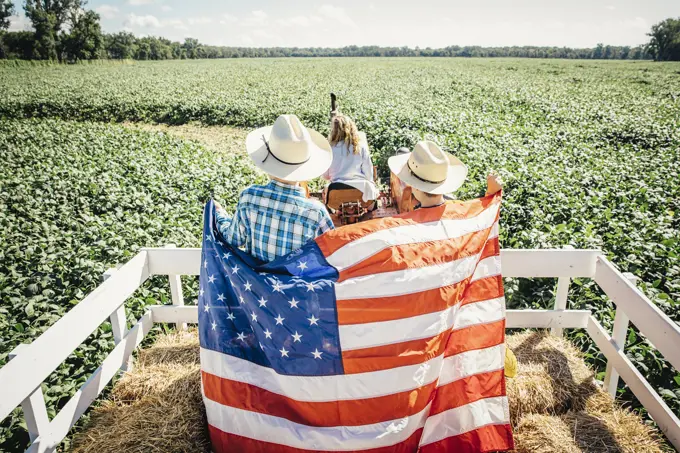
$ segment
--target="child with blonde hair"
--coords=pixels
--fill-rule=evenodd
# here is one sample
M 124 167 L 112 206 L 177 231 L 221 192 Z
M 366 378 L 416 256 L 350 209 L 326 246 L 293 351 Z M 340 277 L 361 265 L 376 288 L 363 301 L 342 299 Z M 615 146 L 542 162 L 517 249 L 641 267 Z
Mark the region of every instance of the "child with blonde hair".
M 331 129 L 328 140 L 332 148 L 333 158 L 332 164 L 324 174 L 323 177 L 331 182 L 327 189 L 327 195 L 333 190 L 352 188 L 362 191 L 364 201 L 377 200 L 378 190 L 374 180 L 373 167 L 365 135 L 360 133 L 354 121 L 348 116 L 334 112 L 331 121 Z

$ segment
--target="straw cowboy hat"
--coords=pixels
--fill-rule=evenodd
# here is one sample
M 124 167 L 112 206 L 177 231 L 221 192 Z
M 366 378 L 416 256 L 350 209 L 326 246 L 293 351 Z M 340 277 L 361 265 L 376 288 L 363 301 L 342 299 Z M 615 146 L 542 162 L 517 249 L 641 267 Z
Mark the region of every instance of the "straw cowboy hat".
M 453 192 L 461 186 L 467 177 L 467 167 L 457 158 L 449 153 L 442 151 L 436 143 L 429 141 L 420 141 L 415 146 L 413 152 L 396 155 L 389 158 L 388 162 L 390 170 L 403 182 L 426 193 L 438 195 Z
M 263 127 L 249 133 L 246 139 L 246 148 L 249 155 L 255 165 L 267 173 L 276 177 L 291 181 L 306 181 L 322 175 L 330 166 L 332 161 L 332 149 L 327 139 L 318 132 L 307 128 L 302 124 L 296 115 L 280 115 L 272 126 Z

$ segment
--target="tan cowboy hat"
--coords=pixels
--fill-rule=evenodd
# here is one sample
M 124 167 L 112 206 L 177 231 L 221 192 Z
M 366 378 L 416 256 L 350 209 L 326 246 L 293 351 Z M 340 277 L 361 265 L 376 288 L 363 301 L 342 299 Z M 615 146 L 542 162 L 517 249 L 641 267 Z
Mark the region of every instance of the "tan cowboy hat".
M 273 125 L 260 128 L 249 133 L 246 139 L 246 148 L 249 155 L 255 165 L 267 173 L 276 177 L 291 181 L 306 181 L 320 176 L 330 167 L 332 160 L 332 149 L 327 139 L 318 132 L 307 128 L 302 124 L 296 115 L 280 115 Z
M 450 193 L 461 187 L 466 178 L 468 169 L 460 160 L 451 154 L 441 150 L 437 144 L 431 141 L 419 141 L 412 152 L 393 156 L 388 159 L 389 168 L 403 182 L 426 193 L 438 195 Z

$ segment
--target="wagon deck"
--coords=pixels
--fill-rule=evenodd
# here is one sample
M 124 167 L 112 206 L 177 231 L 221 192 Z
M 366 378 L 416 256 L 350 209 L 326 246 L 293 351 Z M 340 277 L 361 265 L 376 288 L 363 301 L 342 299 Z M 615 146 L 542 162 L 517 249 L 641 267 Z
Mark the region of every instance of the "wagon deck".
M 579 351 L 565 339 L 552 335 L 546 329 L 512 334 L 507 337 L 507 343 L 516 353 L 519 364 L 518 376 L 507 380 L 511 420 L 514 430 L 517 453 L 540 452 L 611 452 L 660 453 L 663 447 L 658 431 L 647 425 L 635 414 L 618 406 L 612 397 L 596 384 L 593 371 L 586 365 Z M 205 407 L 201 398 L 200 350 L 196 328 L 185 331 L 181 329 L 159 337 L 152 346 L 139 351 L 132 367 L 114 386 L 107 400 L 94 409 L 84 429 L 73 437 L 73 453 L 99 453 L 103 451 L 138 453 L 153 451 L 210 453 L 210 440 L 205 429 L 206 419 Z
M 0 419 L 4 418 L 18 406 L 22 407 L 32 443 L 27 452 L 53 452 L 70 430 L 114 377 L 128 366 L 132 354 L 156 323 L 174 323 L 178 329 L 185 329 L 187 324 L 196 323 L 198 318 L 197 305 L 184 306 L 180 275 L 199 275 L 201 250 L 169 247 L 144 249 L 119 269 L 108 271 L 104 282 L 31 344 L 18 346 L 12 353 L 13 359 L 0 370 Z M 614 396 L 621 377 L 673 445 L 680 449 L 680 421 L 624 353 L 628 326 L 631 321 L 675 368 L 680 370 L 680 327 L 673 322 L 640 291 L 629 277 L 623 274 L 598 250 L 505 250 L 501 252 L 505 277 L 535 278 L 558 278 L 557 291 L 553 310 L 507 310 L 507 328 L 549 328 L 554 336 L 563 336 L 563 329 L 580 329 L 590 336 L 607 360 L 607 369 L 602 389 Z M 49 420 L 40 384 L 99 326 L 108 319 L 111 323 L 114 337 L 117 345 L 88 380 L 56 416 Z M 573 310 L 568 308 L 568 290 L 571 278 L 592 278 L 616 306 L 615 321 L 611 335 L 589 310 Z M 148 306 L 145 314 L 132 326 L 127 326 L 125 302 L 148 278 L 155 275 L 163 275 L 169 278 L 173 304 Z

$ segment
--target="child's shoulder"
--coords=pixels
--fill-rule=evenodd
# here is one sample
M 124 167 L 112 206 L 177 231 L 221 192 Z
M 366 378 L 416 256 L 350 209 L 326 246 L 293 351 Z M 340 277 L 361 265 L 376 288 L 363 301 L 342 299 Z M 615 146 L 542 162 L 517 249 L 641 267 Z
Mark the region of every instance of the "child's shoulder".
M 306 198 L 305 200 L 309 206 L 313 209 L 318 211 L 326 209 L 325 205 L 320 201 L 314 198 Z
M 320 201 L 314 198 L 304 198 L 299 200 L 298 204 L 303 210 L 307 212 L 307 217 L 318 217 L 319 219 L 323 218 L 325 213 L 327 214 L 327 210 L 324 204 Z
M 241 197 L 248 196 L 261 195 L 266 192 L 269 188 L 265 185 L 253 184 L 243 189 L 240 195 Z
M 267 198 L 267 190 L 266 186 L 254 184 L 242 190 L 239 196 L 238 202 L 241 208 L 246 208 L 259 205 L 261 203 L 261 199 Z

